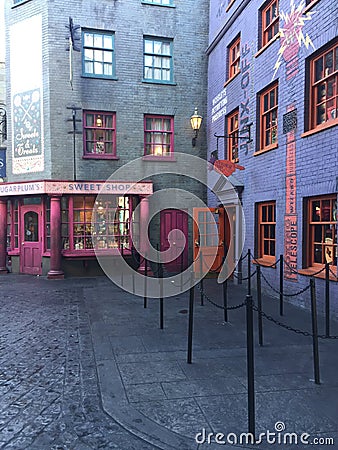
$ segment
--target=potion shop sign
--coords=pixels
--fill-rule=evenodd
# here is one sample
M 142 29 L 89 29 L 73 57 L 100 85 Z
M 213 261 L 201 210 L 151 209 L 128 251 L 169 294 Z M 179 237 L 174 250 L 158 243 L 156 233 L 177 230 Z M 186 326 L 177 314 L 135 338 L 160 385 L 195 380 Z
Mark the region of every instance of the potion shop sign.
M 16 94 L 13 100 L 14 132 L 14 157 L 16 158 L 36 156 L 41 155 L 41 105 L 40 90 L 36 89 L 17 94 Z

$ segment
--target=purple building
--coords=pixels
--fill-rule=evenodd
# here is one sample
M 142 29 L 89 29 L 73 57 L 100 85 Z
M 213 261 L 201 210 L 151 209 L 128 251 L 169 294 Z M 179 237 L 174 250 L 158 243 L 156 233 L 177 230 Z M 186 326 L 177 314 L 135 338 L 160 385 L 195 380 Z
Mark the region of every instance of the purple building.
M 325 271 L 329 272 L 329 285 L 332 311 L 338 312 L 337 243 L 338 126 L 338 42 L 337 31 L 338 9 L 334 0 L 265 0 L 211 0 L 208 54 L 208 158 L 229 161 L 238 165 L 230 178 L 238 194 L 238 198 L 219 182 L 215 189 L 224 204 L 236 209 L 236 220 L 241 203 L 244 211 L 246 236 L 242 256 L 250 249 L 255 260 L 261 264 L 265 279 L 261 285 L 274 296 L 279 288 L 279 257 L 284 256 L 284 289 L 286 293 L 295 293 L 307 287 L 311 276 L 315 277 L 317 297 L 322 310 L 325 296 Z M 310 291 L 306 291 L 292 299 L 307 307 L 310 305 Z M 241 248 L 237 244 L 234 256 L 236 261 L 241 257 Z M 216 199 L 210 193 L 209 204 L 215 206 Z M 209 176 L 218 178 L 213 170 Z

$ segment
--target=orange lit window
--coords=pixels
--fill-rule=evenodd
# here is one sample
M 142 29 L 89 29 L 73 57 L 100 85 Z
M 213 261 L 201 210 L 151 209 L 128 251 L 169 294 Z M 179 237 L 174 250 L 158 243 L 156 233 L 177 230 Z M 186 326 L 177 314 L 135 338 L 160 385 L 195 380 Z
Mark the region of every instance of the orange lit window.
M 174 150 L 174 129 L 173 131 L 174 121 L 173 117 L 167 116 L 154 116 L 146 115 L 144 121 L 144 134 L 145 146 L 144 155 L 149 156 L 164 157 L 171 156 Z
M 309 236 L 308 263 L 308 267 L 320 265 L 327 263 L 336 267 L 338 254 L 337 245 L 337 197 L 336 195 L 313 198 L 308 201 L 308 230 Z
M 277 145 L 278 140 L 277 127 L 278 105 L 278 84 L 276 83 L 271 86 L 262 92 L 259 97 L 260 109 L 260 150 L 268 149 L 273 148 Z
M 269 260 L 273 262 L 276 258 L 276 221 L 275 217 L 276 213 L 276 202 L 267 202 L 258 204 L 258 257 L 264 259 Z
M 269 2 L 267 6 L 262 10 L 262 46 L 264 47 L 267 43 L 271 41 L 275 35 L 279 32 L 279 9 L 278 0 L 274 0 Z
M 338 122 L 338 83 L 338 42 L 336 44 L 316 57 L 312 59 L 310 63 L 311 71 L 311 89 L 310 100 L 311 104 L 310 111 L 310 128 L 313 129 L 323 124 L 331 122 L 331 123 Z
M 235 41 L 229 48 L 229 78 L 233 77 L 240 72 L 240 37 L 238 37 Z
M 239 114 L 239 110 L 237 109 L 227 117 L 227 125 L 228 147 L 228 159 L 234 162 L 238 162 L 238 140 Z

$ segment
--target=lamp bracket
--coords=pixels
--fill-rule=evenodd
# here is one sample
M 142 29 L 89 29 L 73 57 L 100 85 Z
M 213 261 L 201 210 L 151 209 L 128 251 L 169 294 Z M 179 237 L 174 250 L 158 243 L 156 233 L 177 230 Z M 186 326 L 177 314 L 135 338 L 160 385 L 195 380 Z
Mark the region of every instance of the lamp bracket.
M 251 126 L 254 124 L 251 122 L 246 125 L 240 130 L 235 131 L 231 136 L 227 135 L 217 135 L 215 132 L 214 135 L 217 139 L 217 150 L 218 148 L 218 141 L 220 138 L 227 139 L 231 139 L 235 136 L 239 139 L 245 139 L 246 143 L 250 143 L 253 141 L 251 135 Z M 240 131 L 242 133 L 247 133 L 244 135 L 240 135 Z

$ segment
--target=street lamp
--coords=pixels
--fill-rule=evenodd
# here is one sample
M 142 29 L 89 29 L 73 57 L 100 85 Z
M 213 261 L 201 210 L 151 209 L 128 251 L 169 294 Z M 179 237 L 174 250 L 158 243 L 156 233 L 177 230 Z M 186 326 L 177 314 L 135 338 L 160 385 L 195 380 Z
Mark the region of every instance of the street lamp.
M 196 141 L 198 134 L 202 121 L 202 116 L 198 115 L 198 111 L 196 107 L 193 115 L 192 115 L 190 119 L 191 125 L 192 128 L 195 133 L 193 138 L 192 139 L 192 146 L 195 147 L 196 145 Z

